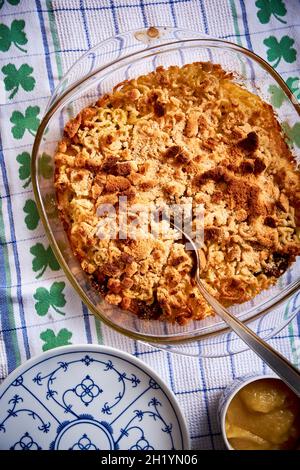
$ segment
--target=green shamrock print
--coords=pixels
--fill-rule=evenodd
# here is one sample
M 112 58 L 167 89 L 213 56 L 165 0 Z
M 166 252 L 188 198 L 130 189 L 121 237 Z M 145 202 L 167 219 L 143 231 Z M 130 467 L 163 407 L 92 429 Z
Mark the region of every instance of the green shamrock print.
M 277 86 L 272 84 L 273 85 L 270 85 L 268 90 L 271 96 L 271 102 L 274 107 L 277 108 L 281 107 L 281 106 L 283 102 L 286 98 L 286 96 L 282 89 Z
M 9 95 L 9 99 L 12 99 L 16 94 L 20 86 L 26 91 L 32 91 L 35 85 L 35 79 L 31 75 L 34 69 L 27 64 L 22 64 L 18 70 L 14 64 L 9 63 L 9 64 L 2 67 L 2 72 L 6 76 L 4 80 L 5 90 L 9 91 L 13 90 L 11 94 Z
M 17 155 L 16 159 L 20 166 L 18 171 L 20 180 L 24 181 L 25 180 L 26 180 L 23 186 L 23 188 L 27 188 L 31 181 L 30 156 L 29 152 L 24 152 L 18 155 Z
M 35 303 L 35 307 L 36 311 L 39 316 L 45 316 L 48 312 L 51 306 L 58 314 L 65 315 L 66 314 L 56 307 L 64 307 L 66 303 L 65 297 L 62 291 L 65 287 L 65 282 L 54 282 L 50 288 L 50 291 L 43 287 L 37 288 L 33 298 L 38 301 Z
M 289 77 L 286 81 L 286 83 L 289 88 L 294 95 L 299 101 L 300 99 L 300 81 L 299 77 Z
M 277 37 L 271 36 L 267 38 L 262 42 L 268 47 L 267 53 L 267 57 L 269 62 L 274 62 L 273 66 L 275 69 L 283 58 L 287 63 L 291 63 L 295 61 L 297 55 L 297 51 L 293 48 L 294 40 L 288 36 L 283 36 L 281 40 L 278 43 Z
M 24 31 L 25 24 L 25 20 L 13 20 L 10 28 L 1 22 L 0 27 L 0 51 L 5 52 L 9 50 L 12 43 L 21 51 L 26 53 L 28 51 L 20 47 L 20 45 L 24 45 L 28 42 L 27 37 Z
M 37 274 L 36 279 L 40 278 L 44 273 L 48 266 L 52 271 L 58 271 L 60 268 L 60 266 L 56 259 L 50 246 L 46 250 L 42 243 L 38 243 L 30 248 L 30 252 L 34 257 L 32 263 L 32 268 L 35 273 L 39 273 Z
M 12 128 L 12 134 L 15 139 L 21 139 L 27 129 L 31 135 L 35 136 L 35 132 L 37 131 L 40 121 L 37 117 L 41 109 L 37 106 L 29 106 L 26 110 L 24 115 L 19 111 L 13 111 L 10 121 L 14 125 Z
M 283 124 L 282 122 L 282 128 L 287 138 L 288 144 L 291 145 L 295 144 L 299 149 L 300 147 L 300 122 L 295 123 L 292 127 L 290 126 L 288 122 L 284 122 Z
M 7 4 L 8 3 L 13 6 L 18 5 L 20 1 L 21 0 L 7 0 Z M 0 0 L 0 10 L 4 4 L 5 0 Z
M 38 171 L 39 175 L 44 177 L 45 179 L 49 179 L 52 177 L 53 173 L 53 169 L 52 160 L 51 156 L 45 153 L 43 153 L 39 159 L 38 162 Z
M 271 96 L 271 102 L 274 107 L 277 108 L 281 107 L 282 103 L 286 100 L 287 100 L 287 97 L 280 87 L 276 85 L 270 85 L 268 90 Z M 286 83 L 289 88 L 295 97 L 296 99 L 300 100 L 300 81 L 298 77 L 289 77 L 286 81 Z
M 40 336 L 41 340 L 45 343 L 42 347 L 42 350 L 45 351 L 61 346 L 67 345 L 71 345 L 72 343 L 70 341 L 72 334 L 70 331 L 65 328 L 64 328 L 59 331 L 57 335 L 56 336 L 54 332 L 52 329 L 48 329 L 41 333 Z
M 269 22 L 272 15 L 280 22 L 286 24 L 286 21 L 280 18 L 280 16 L 285 16 L 287 12 L 284 2 L 281 0 L 257 0 L 255 4 L 259 10 L 257 14 L 259 20 L 263 25 Z
M 25 223 L 27 227 L 29 230 L 33 230 L 37 228 L 40 219 L 36 204 L 34 200 L 28 199 L 30 200 L 27 200 L 24 206 L 23 211 L 27 214 L 25 218 Z

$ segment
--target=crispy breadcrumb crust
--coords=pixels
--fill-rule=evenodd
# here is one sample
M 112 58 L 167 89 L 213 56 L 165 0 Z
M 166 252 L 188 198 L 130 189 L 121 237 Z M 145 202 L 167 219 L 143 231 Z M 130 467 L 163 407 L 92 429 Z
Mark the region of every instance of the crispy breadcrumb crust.
M 181 67 L 157 68 L 155 72 L 117 85 L 112 92 L 101 97 L 94 106 L 84 109 L 66 125 L 63 139 L 58 145 L 55 157 L 55 182 L 59 212 L 75 255 L 95 286 L 108 302 L 135 313 L 141 318 L 166 320 L 183 324 L 192 319 L 199 320 L 213 313 L 195 286 L 191 275 L 192 259 L 180 242 L 176 241 L 172 230 L 157 238 L 153 237 L 147 240 L 99 239 L 97 232 L 99 217 L 96 212 L 99 205 L 107 203 L 118 206 L 118 196 L 127 196 L 128 204 L 183 204 L 191 198 L 195 204 L 205 204 L 205 243 L 201 253 L 201 277 L 212 294 L 226 305 L 248 301 L 275 282 L 300 253 L 299 227 L 299 173 L 271 106 L 233 81 L 233 77 L 219 66 L 209 63 L 194 63 Z

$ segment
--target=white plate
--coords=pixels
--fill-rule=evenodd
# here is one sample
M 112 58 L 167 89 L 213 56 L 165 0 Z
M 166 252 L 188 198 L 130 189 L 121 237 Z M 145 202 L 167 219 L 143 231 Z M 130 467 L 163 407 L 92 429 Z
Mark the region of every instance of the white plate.
M 126 353 L 105 346 L 83 345 L 61 347 L 47 352 L 26 362 L 14 371 L 0 386 L 0 449 L 29 450 L 46 449 L 101 450 L 117 449 L 146 450 L 189 449 L 189 439 L 185 420 L 174 395 L 156 373 L 141 361 Z

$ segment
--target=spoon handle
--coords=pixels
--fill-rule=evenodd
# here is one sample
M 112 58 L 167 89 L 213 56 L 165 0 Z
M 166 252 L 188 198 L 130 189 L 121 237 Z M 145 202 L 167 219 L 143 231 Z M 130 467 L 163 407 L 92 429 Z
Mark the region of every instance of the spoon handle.
M 295 367 L 283 356 L 274 349 L 251 330 L 220 304 L 203 286 L 197 274 L 196 278 L 197 284 L 200 291 L 203 296 L 210 304 L 216 312 L 231 328 L 272 370 L 293 390 L 298 397 L 300 397 L 300 371 Z

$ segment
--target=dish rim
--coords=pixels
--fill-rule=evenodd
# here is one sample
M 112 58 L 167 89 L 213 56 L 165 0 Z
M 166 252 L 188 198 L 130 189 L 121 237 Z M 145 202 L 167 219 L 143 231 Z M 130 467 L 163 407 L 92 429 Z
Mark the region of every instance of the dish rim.
M 168 337 L 164 336 L 150 335 L 130 330 L 116 324 L 100 312 L 89 299 L 85 292 L 77 282 L 65 261 L 50 227 L 46 213 L 43 206 L 39 188 L 37 169 L 38 152 L 44 132 L 50 119 L 79 86 L 97 74 L 116 64 L 133 59 L 137 56 L 148 57 L 171 46 L 193 43 L 197 42 L 197 46 L 204 47 L 226 48 L 246 55 L 255 61 L 272 76 L 284 92 L 300 118 L 300 105 L 284 81 L 275 69 L 257 54 L 244 47 L 225 40 L 214 38 L 205 38 L 202 33 L 193 32 L 201 37 L 198 38 L 184 39 L 161 42 L 157 44 L 123 56 L 104 64 L 71 85 L 57 99 L 50 98 L 49 104 L 37 131 L 32 150 L 31 166 L 32 186 L 39 214 L 52 249 L 69 282 L 92 313 L 112 329 L 132 339 L 163 346 L 181 345 L 199 341 L 232 331 L 225 325 L 217 331 L 209 332 L 200 334 L 193 331 L 173 334 Z M 274 301 L 264 301 L 262 305 L 269 305 L 243 322 L 246 324 L 255 320 L 290 299 L 300 289 L 300 277 L 295 282 L 275 296 Z M 88 54 L 96 50 L 118 36 L 133 33 L 137 30 L 131 30 L 109 38 L 99 43 L 80 56 L 61 79 L 58 85 L 63 81 L 73 67 Z M 297 308 L 293 315 L 283 322 L 263 339 L 267 340 L 279 333 L 297 314 Z M 164 26 L 155 26 L 158 30 L 163 29 L 192 33 L 192 31 Z M 236 354 L 248 350 L 247 345 L 246 347 L 232 353 Z M 55 97 L 57 86 L 53 93 Z

